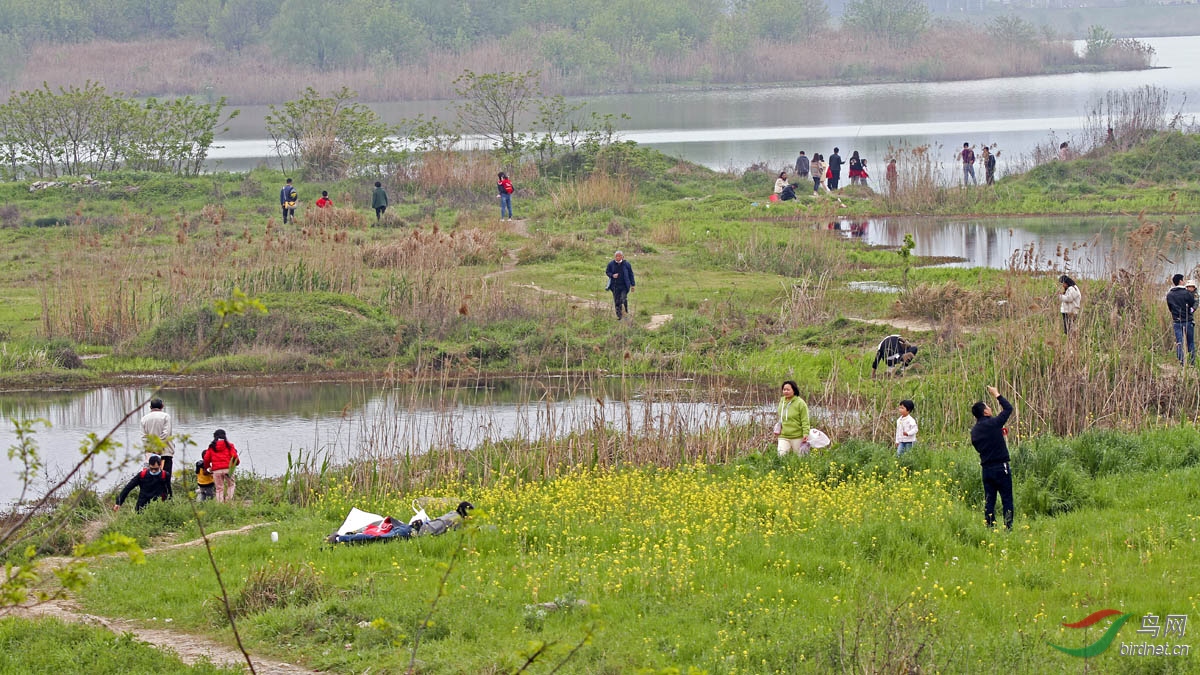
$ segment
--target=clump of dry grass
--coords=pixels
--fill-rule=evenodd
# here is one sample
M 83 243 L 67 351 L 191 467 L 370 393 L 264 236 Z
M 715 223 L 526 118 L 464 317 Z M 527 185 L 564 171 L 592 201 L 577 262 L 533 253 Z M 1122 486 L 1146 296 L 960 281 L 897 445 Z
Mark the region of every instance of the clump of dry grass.
M 416 230 L 401 239 L 367 248 L 362 254 L 363 260 L 369 267 L 378 268 L 416 269 L 429 271 L 450 270 L 462 265 L 498 262 L 500 254 L 494 233 L 477 229 L 457 230 L 446 232 L 435 229 L 431 232 Z
M 564 183 L 551 197 L 555 210 L 561 213 L 584 213 L 609 209 L 618 214 L 631 216 L 635 209 L 636 188 L 632 180 L 626 176 L 612 175 L 602 172 L 593 172 L 582 180 L 575 180 Z
M 679 223 L 676 221 L 666 221 L 664 222 L 659 222 L 652 226 L 649 234 L 649 238 L 652 243 L 665 246 L 676 246 L 681 245 L 686 241 Z

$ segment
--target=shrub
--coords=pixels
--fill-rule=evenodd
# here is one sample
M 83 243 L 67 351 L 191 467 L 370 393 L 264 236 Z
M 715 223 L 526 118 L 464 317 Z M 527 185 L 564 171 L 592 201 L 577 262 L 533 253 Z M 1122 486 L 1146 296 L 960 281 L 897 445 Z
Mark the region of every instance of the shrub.
M 241 617 L 265 611 L 269 609 L 305 605 L 320 599 L 326 592 L 317 573 L 311 565 L 304 565 L 287 563 L 281 566 L 270 564 L 257 568 L 251 571 L 244 586 L 231 602 L 231 610 L 235 617 Z

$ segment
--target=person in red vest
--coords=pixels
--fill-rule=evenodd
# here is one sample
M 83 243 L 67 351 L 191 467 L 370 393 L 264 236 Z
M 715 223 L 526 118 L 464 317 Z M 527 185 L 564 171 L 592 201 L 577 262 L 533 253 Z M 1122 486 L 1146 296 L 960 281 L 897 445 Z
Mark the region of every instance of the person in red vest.
M 329 199 L 327 191 L 322 191 L 321 196 L 316 202 L 316 206 L 319 208 L 327 208 L 332 206 L 333 204 L 332 200 Z

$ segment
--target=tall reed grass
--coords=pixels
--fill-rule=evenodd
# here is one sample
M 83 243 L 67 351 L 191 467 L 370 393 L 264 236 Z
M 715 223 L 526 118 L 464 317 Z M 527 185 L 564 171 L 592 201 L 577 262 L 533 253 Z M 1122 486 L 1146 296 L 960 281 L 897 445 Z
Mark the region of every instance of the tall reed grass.
M 636 198 L 636 188 L 632 180 L 626 176 L 612 175 L 602 172 L 592 172 L 583 180 L 576 179 L 565 182 L 550 196 L 555 211 L 566 214 L 575 214 L 606 210 L 610 210 L 619 215 L 633 215 Z
M 198 40 L 151 40 L 129 43 L 98 41 L 80 44 L 33 44 L 24 68 L 12 84 L 13 90 L 34 89 L 46 81 L 52 88 L 91 80 L 104 83 L 109 89 L 157 96 L 194 95 L 205 97 L 226 96 L 233 104 L 266 104 L 289 100 L 297 96 L 296 82 L 321 82 L 328 92 L 347 86 L 367 101 L 452 99 L 455 95 L 453 79 L 462 72 L 541 71 L 540 88 L 549 93 L 582 94 L 615 87 L 628 89 L 672 83 L 735 84 L 779 81 L 783 72 L 792 81 L 895 79 L 960 80 L 1039 74 L 1082 64 L 1069 42 L 1056 41 L 1010 44 L 992 39 L 982 28 L 956 23 L 936 25 L 914 43 L 893 45 L 844 30 L 813 33 L 802 43 L 755 40 L 733 49 L 712 38 L 680 53 L 659 54 L 646 49 L 619 50 L 612 61 L 589 70 L 565 72 L 540 53 L 538 38 L 515 43 L 506 39 L 476 41 L 470 48 L 430 55 L 428 62 L 385 67 L 364 63 L 324 72 L 278 58 L 262 46 L 244 48 L 241 52 L 227 52 Z M 869 43 L 873 48 L 844 53 L 843 45 Z M 813 53 L 840 53 L 841 59 L 813 59 Z M 1118 67 L 1145 67 L 1145 63 L 1122 60 Z

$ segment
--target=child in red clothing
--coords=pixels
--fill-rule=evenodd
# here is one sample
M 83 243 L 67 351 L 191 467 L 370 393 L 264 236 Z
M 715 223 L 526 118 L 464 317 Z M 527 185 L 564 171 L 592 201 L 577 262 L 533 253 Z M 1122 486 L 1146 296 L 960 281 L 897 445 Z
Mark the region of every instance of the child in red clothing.
M 328 191 L 322 191 L 321 196 L 316 202 L 316 206 L 319 208 L 325 208 L 333 206 L 332 200 L 328 198 Z
M 235 485 L 233 476 L 231 472 L 239 462 L 237 450 L 226 438 L 226 433 L 223 429 L 219 429 L 214 432 L 214 438 L 203 454 L 204 465 L 213 475 L 216 491 L 216 502 L 223 502 L 231 501 L 234 495 Z

